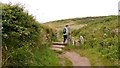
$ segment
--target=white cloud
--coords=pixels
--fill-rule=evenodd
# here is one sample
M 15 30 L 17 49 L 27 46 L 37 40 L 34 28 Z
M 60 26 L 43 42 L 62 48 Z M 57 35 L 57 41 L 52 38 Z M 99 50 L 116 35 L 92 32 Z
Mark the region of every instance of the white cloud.
M 120 0 L 0 0 L 0 2 L 2 1 L 4 3 L 8 3 L 8 1 L 11 1 L 13 3 L 17 3 L 19 2 L 25 4 L 26 8 L 29 12 L 29 13 L 34 15 L 39 22 L 45 22 L 55 20 L 64 19 L 78 17 L 96 16 L 114 15 L 117 15 L 118 13 L 118 1 Z

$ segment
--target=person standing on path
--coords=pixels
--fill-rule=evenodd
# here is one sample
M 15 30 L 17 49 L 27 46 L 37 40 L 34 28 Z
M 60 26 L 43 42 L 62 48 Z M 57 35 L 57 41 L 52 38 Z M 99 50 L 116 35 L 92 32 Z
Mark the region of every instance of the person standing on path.
M 63 43 L 65 43 L 68 37 L 68 25 L 66 25 L 63 30 L 63 36 L 64 38 Z

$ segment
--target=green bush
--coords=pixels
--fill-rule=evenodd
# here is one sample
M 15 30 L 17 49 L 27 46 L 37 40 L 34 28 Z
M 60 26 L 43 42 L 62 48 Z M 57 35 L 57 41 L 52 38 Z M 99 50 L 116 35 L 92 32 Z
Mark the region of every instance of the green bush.
M 36 21 L 35 20 L 33 16 L 28 14 L 29 13 L 25 12 L 23 7 L 20 7 L 20 5 L 3 4 L 2 4 L 2 28 L 3 26 L 2 33 L 2 44 L 3 59 L 2 57 L 3 62 L 3 66 L 20 66 L 33 65 L 29 62 L 32 61 L 34 61 L 30 59 L 35 57 L 34 56 L 36 56 L 38 55 L 34 54 L 33 56 L 34 51 L 31 50 L 36 49 L 38 50 L 36 51 L 42 50 L 45 48 L 41 48 L 46 45 L 50 45 L 52 40 L 52 36 L 53 30 L 48 27 L 44 26 L 41 24 L 40 24 Z M 38 62 L 42 62 L 44 61 L 40 61 Z M 33 64 L 35 65 L 34 62 Z M 47 54 L 49 54 L 48 52 Z M 46 54 L 45 56 L 47 56 Z M 43 55 L 44 57 L 44 54 Z

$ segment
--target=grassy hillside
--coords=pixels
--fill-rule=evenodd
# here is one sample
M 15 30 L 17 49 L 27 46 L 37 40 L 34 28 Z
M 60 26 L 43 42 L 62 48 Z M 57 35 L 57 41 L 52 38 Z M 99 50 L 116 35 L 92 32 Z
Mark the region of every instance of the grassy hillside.
M 23 7 L 19 5 L 15 5 L 5 4 L 0 3 L 0 6 L 2 6 L 2 56 L 2 65 L 5 66 L 42 66 L 59 65 L 58 58 L 56 57 L 56 53 L 55 53 L 47 48 L 51 45 L 51 41 L 54 40 L 51 38 L 53 33 L 52 29 L 50 29 L 50 28 L 38 23 L 34 18 L 31 14 L 30 16 L 27 12 L 25 12 Z
M 81 34 L 85 39 L 86 40 L 84 45 L 81 45 L 80 49 L 89 50 L 87 51 L 90 55 L 90 52 L 91 54 L 94 53 L 93 56 L 91 55 L 93 57 L 95 58 L 95 55 L 94 54 L 98 54 L 99 56 L 98 60 L 100 57 L 104 57 L 104 59 L 108 59 L 110 63 L 108 64 L 104 63 L 104 62 L 100 64 L 97 65 L 119 65 L 119 56 L 118 58 L 119 54 L 118 47 L 119 46 L 118 42 L 119 44 L 118 39 L 118 30 L 119 26 L 118 23 L 117 16 L 107 16 L 109 17 L 105 17 L 105 19 L 101 20 L 95 20 L 89 23 L 89 25 L 85 27 L 78 30 L 74 30 L 72 35 L 76 37 L 76 39 L 77 37 L 78 39 Z M 90 57 L 89 54 L 88 56 L 86 52 L 86 54 L 89 58 Z M 94 61 L 93 66 L 95 63 Z M 93 60 L 90 61 L 93 62 Z
M 109 66 L 120 65 L 119 54 L 118 49 L 119 45 L 118 38 L 118 30 L 120 26 L 118 24 L 117 16 L 108 16 L 94 17 L 78 18 L 62 20 L 55 21 L 44 23 L 46 24 L 40 24 L 36 21 L 32 15 L 30 15 L 26 12 L 25 12 L 23 7 L 19 5 L 15 5 L 5 4 L 0 3 L 0 8 L 2 5 L 2 20 L 0 20 L 0 25 L 2 22 L 2 26 L 0 29 L 2 29 L 2 65 L 5 66 L 60 66 L 59 61 L 59 59 L 54 51 L 49 50 L 49 46 L 50 46 L 52 41 L 56 41 L 56 34 L 54 34 L 58 31 L 60 34 L 59 42 L 60 41 L 62 41 L 62 31 L 63 27 L 67 24 L 70 26 L 71 30 L 71 37 L 75 37 L 75 40 L 79 40 L 79 38 L 82 34 L 83 38 L 84 36 L 85 42 L 83 45 L 80 43 L 79 42 L 78 47 L 71 45 L 66 48 L 66 50 L 73 50 L 80 54 L 82 56 L 86 56 L 90 61 L 93 66 L 101 66 L 101 65 L 105 66 Z
M 81 28 L 82 27 L 87 25 L 90 21 L 97 20 L 101 20 L 105 18 L 106 17 L 102 16 L 100 17 L 92 17 L 78 18 L 69 19 L 61 20 L 53 21 L 45 23 L 45 25 L 47 25 L 55 29 L 60 29 L 60 31 L 62 27 L 63 28 L 67 23 L 71 28 L 72 30 Z
M 76 40 L 79 40 L 79 37 L 82 35 L 86 41 L 85 42 L 82 46 L 81 42 L 78 47 L 73 47 L 73 50 L 77 52 L 82 56 L 85 56 L 89 58 L 92 65 L 97 66 L 106 65 L 104 66 L 109 66 L 120 65 L 118 61 L 119 61 L 119 53 L 118 48 L 119 44 L 118 39 L 118 30 L 120 26 L 118 25 L 118 21 L 117 16 L 103 16 L 99 17 L 90 17 L 82 18 L 78 18 L 63 20 L 54 21 L 46 23 L 48 25 L 52 27 L 54 28 L 52 29 L 58 29 L 61 33 L 63 28 L 67 23 L 70 26 L 71 30 L 71 37 L 75 37 Z M 61 39 L 62 37 L 62 32 L 61 34 Z M 71 47 L 70 48 L 71 50 Z

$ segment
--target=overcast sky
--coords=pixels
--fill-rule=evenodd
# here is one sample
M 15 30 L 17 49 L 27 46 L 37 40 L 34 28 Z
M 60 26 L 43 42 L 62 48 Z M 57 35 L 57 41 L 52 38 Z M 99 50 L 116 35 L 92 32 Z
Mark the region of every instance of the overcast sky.
M 26 9 L 24 10 L 28 10 L 29 14 L 33 14 L 31 15 L 35 16 L 36 20 L 40 22 L 40 23 L 44 23 L 45 22 L 57 20 L 64 19 L 73 18 L 80 17 L 95 16 L 101 16 L 116 15 L 118 14 L 118 4 L 119 0 L 0 0 L 0 2 L 5 3 L 7 3 L 12 2 L 13 4 L 18 3 L 25 4 Z

